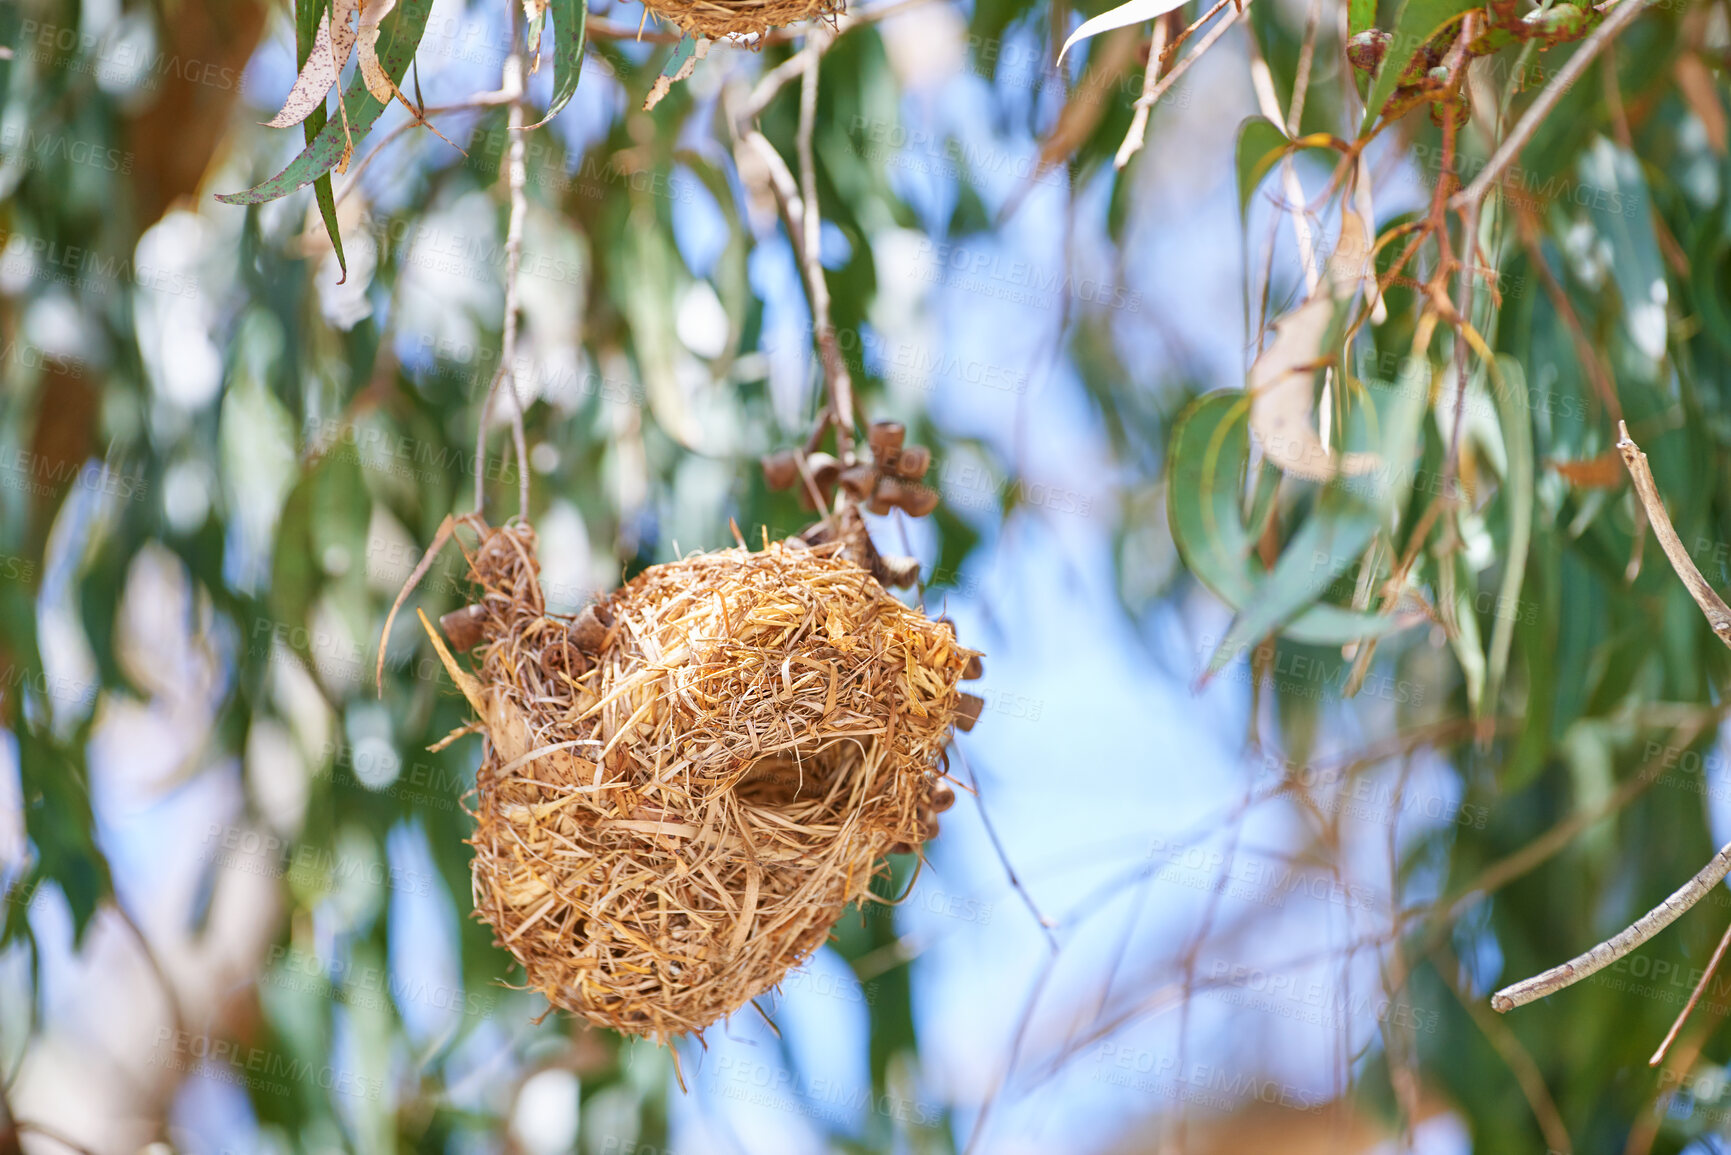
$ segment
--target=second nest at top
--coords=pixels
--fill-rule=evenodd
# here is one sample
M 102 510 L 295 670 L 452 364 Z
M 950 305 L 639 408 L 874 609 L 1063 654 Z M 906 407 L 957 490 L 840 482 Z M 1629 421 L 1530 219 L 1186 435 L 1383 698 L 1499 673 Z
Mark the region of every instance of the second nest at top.
M 844 0 L 646 0 L 645 7 L 659 18 L 678 27 L 686 35 L 712 39 L 731 37 L 763 36 L 775 28 L 795 24 L 805 20 L 837 16 L 845 10 Z
M 846 905 L 863 900 L 885 853 L 923 842 L 942 795 L 943 751 L 962 696 L 957 686 L 977 654 L 958 645 L 952 628 L 898 601 L 836 547 L 775 544 L 758 553 L 736 548 L 653 567 L 572 619 L 543 612 L 531 528 L 488 530 L 473 560 L 473 576 L 483 589 L 479 681 L 451 666 L 490 740 L 477 779 L 474 885 L 475 908 L 526 969 L 529 988 L 593 1022 L 662 1040 L 711 1025 L 773 986 L 822 943 Z

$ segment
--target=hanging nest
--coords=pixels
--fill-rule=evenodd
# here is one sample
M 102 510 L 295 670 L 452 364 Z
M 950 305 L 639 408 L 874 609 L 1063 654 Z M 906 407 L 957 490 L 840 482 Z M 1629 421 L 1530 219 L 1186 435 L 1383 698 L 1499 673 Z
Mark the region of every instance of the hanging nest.
M 898 601 L 855 558 L 865 533 L 850 510 L 858 532 L 815 544 L 796 538 L 753 552 L 741 547 L 656 566 L 572 617 L 545 612 L 538 577 L 535 533 L 524 523 L 493 529 L 471 517 L 482 538 L 469 563 L 481 600 L 443 620 L 458 649 L 474 648 L 480 677 L 463 672 L 429 624 L 439 655 L 478 714 L 487 741 L 476 787 L 473 881 L 474 907 L 551 1003 L 594 1022 L 661 1041 L 709 1026 L 768 990 L 821 945 L 847 905 L 864 900 L 886 853 L 911 850 L 935 832 L 936 815 L 954 799 L 944 781 L 945 747 L 953 722 L 971 726 L 980 699 L 959 692 L 958 680 L 979 675 L 979 655 L 958 645 L 952 627 Z
M 845 10 L 844 0 L 646 0 L 645 5 L 648 11 L 660 19 L 679 28 L 684 35 L 708 39 L 761 37 L 773 29 L 812 19 L 833 18 Z

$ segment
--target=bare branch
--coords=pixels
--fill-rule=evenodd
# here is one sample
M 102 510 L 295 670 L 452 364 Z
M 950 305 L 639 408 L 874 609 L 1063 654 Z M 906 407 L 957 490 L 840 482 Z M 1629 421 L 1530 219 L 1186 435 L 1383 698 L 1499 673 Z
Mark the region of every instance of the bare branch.
M 1469 186 L 1453 198 L 1453 207 L 1460 208 L 1472 203 L 1482 203 L 1492 185 L 1512 162 L 1556 104 L 1610 41 L 1654 0 L 1620 0 L 1607 19 L 1581 44 L 1528 108 Z
M 501 92 L 509 95 L 507 177 L 509 193 L 509 211 L 506 242 L 505 298 L 500 360 L 483 402 L 478 424 L 474 483 L 475 511 L 482 511 L 484 495 L 484 459 L 488 417 L 501 384 L 510 380 L 512 435 L 517 458 L 519 498 L 518 517 L 527 516 L 529 505 L 528 465 L 523 420 L 523 408 L 516 377 L 516 352 L 520 303 L 520 274 L 524 220 L 527 212 L 525 132 L 524 63 L 516 21 L 519 9 L 513 5 L 512 50 L 505 63 Z
M 828 384 L 829 400 L 827 416 L 814 431 L 814 442 L 829 422 L 837 426 L 838 457 L 851 464 L 853 420 L 852 376 L 842 356 L 830 312 L 830 297 L 821 262 L 821 219 L 818 208 L 813 135 L 815 129 L 818 63 L 828 44 L 815 33 L 796 59 L 802 66 L 802 85 L 799 126 L 796 138 L 797 159 L 800 171 L 798 182 L 777 150 L 753 123 L 755 102 L 762 91 L 730 106 L 730 118 L 736 138 L 755 153 L 763 163 L 769 187 L 777 203 L 804 283 L 812 316 L 812 328 Z
M 819 63 L 825 47 L 821 34 L 813 34 L 802 51 L 807 67 L 802 82 L 799 125 L 796 139 L 804 229 L 803 259 L 814 328 L 828 379 L 831 417 L 836 429 L 838 456 L 844 464 L 851 463 L 854 414 L 851 376 L 841 352 L 831 317 L 830 297 L 820 257 L 821 225 L 817 194 L 813 138 L 815 128 Z
M 1504 1013 L 1579 982 L 1628 954 L 1651 938 L 1708 895 L 1731 871 L 1731 842 L 1722 847 L 1703 869 L 1659 905 L 1620 933 L 1569 961 L 1530 978 L 1504 988 L 1492 995 L 1491 1004 L 1496 1011 Z
M 1159 83 L 1143 93 L 1135 103 L 1135 108 L 1151 107 L 1181 78 L 1191 65 L 1205 53 L 1235 24 L 1244 19 L 1249 10 L 1251 0 L 1244 0 L 1243 6 L 1238 12 L 1214 25 L 1191 52 L 1182 59 Z M 1201 19 L 1206 19 L 1225 5 L 1223 1 Z M 1183 40 L 1182 36 L 1165 51 L 1169 52 Z
M 1321 0 L 1312 0 L 1307 16 L 1304 37 L 1295 76 L 1289 111 L 1285 120 L 1288 136 L 1298 137 L 1309 85 L 1321 16 Z
M 1731 608 L 1712 588 L 1700 572 L 1674 528 L 1658 491 L 1645 454 L 1630 438 L 1625 421 L 1618 420 L 1619 440 L 1616 446 L 1624 459 L 1642 506 L 1663 549 L 1674 569 L 1705 616 L 1714 633 L 1731 647 Z
M 1151 104 L 1138 100 L 1134 108 L 1132 122 L 1114 160 L 1114 169 L 1123 170 L 1144 145 L 1147 125 L 1151 111 Z M 1163 63 L 1163 54 L 1168 36 L 1168 24 L 1165 16 L 1155 20 L 1141 96 L 1146 97 L 1152 92 L 1159 81 Z

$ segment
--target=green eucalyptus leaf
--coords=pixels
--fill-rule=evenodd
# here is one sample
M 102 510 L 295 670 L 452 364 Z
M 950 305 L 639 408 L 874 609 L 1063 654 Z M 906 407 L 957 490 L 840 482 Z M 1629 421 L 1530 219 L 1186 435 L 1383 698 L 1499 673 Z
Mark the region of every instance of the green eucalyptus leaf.
M 1507 458 L 1502 491 L 1508 532 L 1502 557 L 1503 573 L 1495 610 L 1483 697 L 1478 700 L 1478 715 L 1486 718 L 1494 712 L 1508 664 L 1515 626 L 1521 615 L 1521 598 L 1528 553 L 1533 533 L 1535 481 L 1533 433 L 1525 375 L 1518 363 L 1507 357 L 1498 357 L 1491 368 L 1497 411 Z
M 81 742 L 65 741 L 37 733 L 33 726 L 23 725 L 17 731 L 19 764 L 23 795 L 25 830 L 38 858 L 30 892 L 43 880 L 52 880 L 62 891 L 73 916 L 75 940 L 81 943 L 99 904 L 111 894 L 111 878 L 108 863 L 97 845 Z
M 282 172 L 248 190 L 216 197 L 224 203 L 246 205 L 267 203 L 295 192 L 330 172 L 342 159 L 348 139 L 359 141 L 370 130 L 385 108 L 367 89 L 362 78 L 356 75 L 343 97 L 347 115 L 346 136 L 344 117 L 328 121 L 301 153 Z M 403 0 L 381 26 L 378 47 L 379 62 L 394 83 L 400 84 L 408 70 L 425 29 L 434 0 Z
M 587 0 L 552 0 L 546 12 L 552 19 L 554 38 L 554 91 L 545 116 L 539 124 L 546 124 L 568 104 L 577 88 L 586 47 Z
M 1279 624 L 1283 636 L 1315 644 L 1341 643 L 1384 634 L 1396 624 L 1394 618 L 1316 602 L 1337 573 L 1358 556 L 1353 552 L 1339 567 L 1317 567 L 1312 552 L 1341 548 L 1341 522 L 1326 519 L 1301 529 L 1271 576 L 1256 555 L 1254 539 L 1243 517 L 1242 497 L 1249 454 L 1248 399 L 1240 392 L 1218 392 L 1197 399 L 1186 409 L 1173 433 L 1167 468 L 1168 519 L 1180 554 L 1190 571 L 1233 610 L 1253 614 L 1252 629 L 1266 616 L 1257 605 L 1283 588 L 1295 590 L 1301 582 L 1312 591 L 1308 598 L 1283 597 L 1277 611 L 1252 642 Z M 1380 517 L 1376 508 L 1341 487 L 1329 503 L 1364 508 L 1370 533 L 1375 531 Z M 1224 642 L 1221 651 L 1229 656 L 1244 644 L 1236 624 L 1229 649 Z M 1310 570 L 1330 569 L 1325 579 L 1311 586 Z M 1350 532 L 1356 536 L 1361 528 L 1355 523 Z
M 1247 212 L 1249 204 L 1262 180 L 1274 166 L 1292 148 L 1292 142 L 1281 129 L 1265 116 L 1248 117 L 1240 126 L 1236 151 L 1237 186 L 1241 216 Z

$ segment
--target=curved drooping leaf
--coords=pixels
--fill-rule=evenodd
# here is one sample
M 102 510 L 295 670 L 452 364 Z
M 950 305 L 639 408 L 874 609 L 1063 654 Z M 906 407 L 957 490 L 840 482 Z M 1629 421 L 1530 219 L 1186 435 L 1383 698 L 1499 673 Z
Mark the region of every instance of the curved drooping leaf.
M 1179 553 L 1192 573 L 1234 610 L 1243 612 L 1271 594 L 1271 577 L 1256 555 L 1255 542 L 1241 509 L 1244 473 L 1249 458 L 1248 399 L 1241 392 L 1219 392 L 1200 397 L 1187 408 L 1174 431 L 1167 466 L 1168 517 Z M 1383 634 L 1398 625 L 1395 618 L 1317 602 L 1326 581 L 1303 603 L 1282 602 L 1283 636 L 1315 644 L 1338 644 Z M 1332 529 L 1319 524 L 1302 543 L 1304 550 L 1329 548 Z M 1290 564 L 1310 567 L 1313 559 L 1308 555 Z M 1283 558 L 1289 557 L 1300 544 L 1296 539 Z
M 347 116 L 347 130 L 341 117 L 326 123 L 313 140 L 281 173 L 244 192 L 217 195 L 221 202 L 240 205 L 263 204 L 290 194 L 326 175 L 342 160 L 351 140 L 364 137 L 382 113 L 385 105 L 369 91 L 364 77 L 356 76 L 350 83 L 343 97 Z M 407 72 L 423 34 L 432 6 L 432 0 L 404 0 L 381 27 L 378 57 L 392 83 L 400 83 Z
M 317 29 L 328 26 L 329 16 L 328 5 L 314 0 L 306 0 L 297 10 L 297 58 L 304 72 L 308 59 L 317 49 Z M 341 279 L 346 281 L 346 256 L 343 248 L 337 216 L 333 184 L 328 171 L 314 182 L 315 200 L 323 223 L 339 264 Z M 318 103 L 301 122 L 307 146 L 313 145 L 328 120 L 322 95 Z M 348 20 L 346 11 L 342 19 Z
M 1533 428 L 1524 373 L 1519 364 L 1505 355 L 1487 362 L 1496 396 L 1496 407 L 1506 452 L 1505 475 L 1502 482 L 1508 529 L 1507 547 L 1489 651 L 1486 681 L 1478 709 L 1481 718 L 1493 712 L 1506 671 L 1516 623 L 1533 528 L 1535 495 Z
M 1315 638 L 1312 632 L 1323 623 L 1305 621 L 1322 607 L 1318 599 L 1362 556 L 1384 523 L 1388 511 L 1402 503 L 1414 475 L 1411 468 L 1428 393 L 1414 381 L 1405 378 L 1392 389 L 1365 390 L 1363 402 L 1353 407 L 1339 441 L 1342 454 L 1381 459 L 1373 472 L 1340 478 L 1327 484 L 1297 530 L 1291 535 L 1274 566 L 1244 606 L 1210 663 L 1210 670 L 1222 669 L 1231 658 L 1277 630 L 1296 640 L 1350 641 L 1383 634 L 1398 624 L 1395 616 L 1335 609 L 1341 618 L 1326 624 L 1354 631 L 1343 637 Z M 1373 631 L 1362 628 L 1365 621 L 1377 624 Z
M 1151 20 L 1182 7 L 1185 0 L 1127 0 L 1127 2 L 1083 22 L 1066 40 L 1060 51 L 1057 61 L 1060 65 L 1069 49 L 1082 40 L 1110 31 Z
M 1252 116 L 1243 121 L 1239 129 L 1236 153 L 1236 166 L 1240 214 L 1247 212 L 1249 203 L 1261 181 L 1291 146 L 1292 142 L 1281 129 L 1265 116 Z
M 554 38 L 554 91 L 545 116 L 535 127 L 545 124 L 558 114 L 568 103 L 577 87 L 585 50 L 587 0 L 552 0 L 545 13 L 552 19 Z
M 75 941 L 82 942 L 100 903 L 113 892 L 109 863 L 96 841 L 82 741 L 66 742 L 38 732 L 23 723 L 16 728 L 25 831 L 38 858 L 24 890 L 31 896 L 44 880 L 58 884 L 72 913 Z M 31 904 L 28 900 L 9 904 L 5 937 L 8 942 L 23 930 L 22 922 Z

